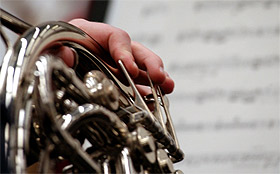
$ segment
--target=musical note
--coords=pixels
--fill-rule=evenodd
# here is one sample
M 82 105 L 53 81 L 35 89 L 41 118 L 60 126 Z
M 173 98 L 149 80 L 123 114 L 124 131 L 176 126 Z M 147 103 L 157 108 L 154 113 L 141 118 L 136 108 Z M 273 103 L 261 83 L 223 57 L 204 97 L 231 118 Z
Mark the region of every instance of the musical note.
M 171 113 L 180 144 L 186 154 L 185 161 L 174 165 L 186 173 L 217 173 L 221 174 L 236 173 L 271 173 L 275 174 L 280 172 L 279 117 L 279 83 L 279 62 L 280 56 L 279 51 L 280 19 L 279 15 L 280 1 L 269 0 L 265 1 L 213 1 L 146 1 L 142 3 L 118 1 L 118 6 L 111 15 L 115 20 L 109 22 L 113 25 L 126 29 L 133 39 L 142 43 L 161 56 L 165 64 L 165 69 L 175 81 L 175 91 L 169 96 Z M 134 14 L 126 12 L 127 7 Z
M 249 10 L 253 8 L 260 7 L 268 10 L 275 7 L 278 8 L 280 4 L 280 2 L 275 0 L 257 1 L 243 1 L 237 0 L 239 1 L 198 1 L 194 3 L 194 10 L 198 12 L 202 12 L 216 10 L 231 10 L 237 12 L 245 11 L 247 9 Z
M 180 100 L 178 101 L 191 102 L 195 102 L 198 104 L 206 104 L 205 102 L 221 101 L 226 102 L 234 103 L 238 102 L 245 103 L 251 103 L 259 101 L 260 102 L 266 101 L 267 102 L 277 102 L 279 98 L 278 99 L 279 93 L 279 86 L 273 85 L 267 85 L 269 86 L 247 89 L 242 88 L 232 89 L 228 89 L 216 88 L 204 90 L 200 90 L 193 92 L 185 92 L 177 93 L 170 97 L 171 100 L 175 101 Z
M 228 120 L 215 120 L 211 122 L 188 122 L 190 123 L 184 122 L 179 122 L 175 125 L 177 125 L 176 130 L 180 131 L 193 132 L 218 131 L 223 131 L 242 130 L 256 130 L 265 129 L 269 130 L 273 129 L 278 130 L 279 128 L 279 120 L 270 118 L 265 119 L 261 119 L 245 120 L 242 117 L 238 116 L 234 116 L 232 119 Z
M 183 42 L 192 42 L 199 41 L 207 43 L 207 42 L 211 42 L 224 43 L 233 38 L 236 39 L 240 38 L 253 37 L 277 37 L 279 34 L 279 26 L 264 26 L 266 27 L 254 28 L 243 27 L 233 28 L 225 28 L 218 30 L 220 29 L 213 29 L 209 30 L 209 29 L 204 30 L 198 29 L 194 29 L 185 31 L 181 31 L 177 33 L 176 39 L 178 43 L 179 44 Z
M 207 76 L 223 72 L 224 71 L 236 71 L 244 69 L 249 70 L 257 71 L 263 69 L 272 67 L 277 68 L 279 64 L 279 59 L 280 59 L 279 55 L 275 54 L 273 55 L 261 55 L 250 57 L 244 57 L 232 56 L 228 58 L 227 57 L 219 58 L 213 58 L 209 60 L 201 61 L 187 62 L 183 62 L 179 64 L 175 62 L 171 62 L 168 67 L 168 72 L 175 73 L 184 73 L 186 77 L 187 76 L 190 76 L 198 73 Z
M 217 153 L 213 154 L 189 154 L 189 157 L 184 161 L 182 165 L 186 165 L 191 166 L 192 170 L 196 171 L 198 171 L 193 169 L 198 167 L 198 170 L 205 171 L 208 170 L 211 174 L 211 168 L 210 171 L 208 165 L 217 165 L 215 166 L 225 165 L 233 171 L 240 173 L 240 171 L 248 170 L 249 166 L 255 166 L 257 170 L 268 171 L 266 172 L 273 171 L 273 167 L 274 168 L 279 166 L 279 158 L 280 158 L 278 154 L 280 152 L 274 151 L 276 152 L 247 152 L 227 153 L 221 154 Z M 247 169 L 245 167 L 243 166 L 247 166 Z

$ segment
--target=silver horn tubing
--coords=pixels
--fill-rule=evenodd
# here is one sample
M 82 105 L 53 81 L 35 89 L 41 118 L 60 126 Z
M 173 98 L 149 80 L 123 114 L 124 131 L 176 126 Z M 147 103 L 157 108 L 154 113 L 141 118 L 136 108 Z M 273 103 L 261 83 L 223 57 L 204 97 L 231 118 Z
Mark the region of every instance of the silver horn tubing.
M 22 126 L 20 126 L 18 120 L 20 109 L 26 107 L 20 102 L 24 101 L 26 92 L 21 89 L 27 90 L 26 87 L 31 85 L 33 80 L 34 80 L 33 71 L 31 71 L 35 69 L 35 63 L 38 59 L 40 55 L 44 51 L 59 43 L 66 44 L 75 44 L 85 49 L 94 51 L 92 53 L 102 54 L 102 50 L 98 43 L 91 38 L 83 32 L 77 28 L 67 23 L 61 22 L 50 22 L 31 28 L 20 37 L 13 48 L 13 52 L 8 64 L 9 69 L 13 71 L 7 71 L 6 80 L 9 76 L 9 85 L 12 86 L 12 89 L 6 89 L 10 91 L 4 91 L 5 95 L 5 107 L 10 111 L 8 116 L 11 121 L 10 129 L 13 128 L 17 129 Z M 22 147 L 17 147 L 20 143 L 17 139 L 19 130 L 11 130 L 10 133 L 11 143 L 8 148 L 12 150 L 9 154 L 9 163 L 13 166 L 17 166 L 17 161 L 25 161 L 25 154 L 19 155 L 15 149 L 22 149 Z M 15 173 L 24 171 L 24 165 L 20 165 L 20 169 L 10 169 Z M 22 135 L 27 135 L 23 131 Z M 29 138 L 27 137 L 22 137 L 21 139 Z M 24 119 L 30 120 L 30 118 L 26 118 Z M 25 129 L 24 131 L 29 131 Z

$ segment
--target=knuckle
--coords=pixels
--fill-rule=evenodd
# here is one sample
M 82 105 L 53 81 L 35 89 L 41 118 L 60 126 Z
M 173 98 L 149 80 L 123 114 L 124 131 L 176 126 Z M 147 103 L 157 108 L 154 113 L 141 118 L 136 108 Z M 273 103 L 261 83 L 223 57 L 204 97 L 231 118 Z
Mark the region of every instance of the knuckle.
M 123 29 L 116 28 L 116 32 L 118 32 L 120 36 L 121 35 L 123 37 L 128 39 L 131 40 L 130 36 L 129 35 L 126 31 L 122 30 Z

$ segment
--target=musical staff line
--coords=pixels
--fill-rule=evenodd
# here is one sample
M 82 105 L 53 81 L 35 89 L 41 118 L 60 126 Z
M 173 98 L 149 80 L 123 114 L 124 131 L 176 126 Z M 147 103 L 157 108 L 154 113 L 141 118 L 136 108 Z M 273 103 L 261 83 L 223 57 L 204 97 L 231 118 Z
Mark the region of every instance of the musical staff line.
M 183 121 L 175 123 L 177 131 L 192 132 L 194 132 L 199 133 L 197 132 L 221 131 L 242 130 L 259 130 L 264 129 L 268 130 L 275 129 L 279 129 L 279 121 L 280 120 L 271 118 L 272 119 L 258 119 L 246 120 L 241 118 L 243 117 L 239 116 L 234 117 L 228 121 L 222 120 L 221 119 L 211 122 L 200 122 L 202 121 L 196 122 L 192 122 Z M 270 116 L 266 116 L 264 117 L 268 117 Z
M 237 1 L 198 1 L 193 4 L 193 7 L 194 11 L 198 12 L 202 12 L 205 13 L 205 11 L 222 10 L 231 10 L 234 12 L 239 12 L 247 10 L 245 9 L 250 9 L 260 7 L 264 9 L 268 10 L 275 7 L 279 7 L 280 3 L 279 1 L 275 0 L 268 0 L 264 1 L 256 0 L 244 1 L 241 0 Z
M 195 166 L 205 166 L 211 164 L 218 164 L 229 165 L 233 167 L 241 166 L 243 167 L 247 165 L 250 166 L 254 165 L 258 168 L 266 169 L 278 167 L 280 166 L 280 157 L 279 152 L 275 151 L 276 152 L 249 152 L 229 153 L 221 154 L 217 153 L 213 154 L 189 154 L 185 161 L 184 159 L 182 166 L 183 165 L 185 165 L 190 167 Z
M 207 102 L 220 101 L 225 101 L 233 103 L 241 102 L 242 103 L 253 103 L 258 101 L 262 102 L 263 101 L 279 102 L 279 86 L 277 85 L 267 85 L 269 86 L 261 87 L 256 87 L 249 89 L 240 88 L 232 89 L 214 88 L 206 90 L 203 90 L 191 92 L 182 92 L 179 94 L 174 94 L 170 96 L 170 99 L 175 102 L 176 101 L 193 102 L 201 104 L 203 104 Z
M 198 73 L 208 74 L 215 73 L 222 70 L 229 69 L 231 70 L 240 68 L 244 69 L 259 70 L 263 68 L 270 68 L 274 67 L 278 69 L 279 65 L 280 56 L 276 54 L 273 54 L 269 55 L 263 55 L 248 57 L 245 58 L 240 56 L 234 56 L 226 58 L 213 58 L 209 60 L 202 61 L 196 62 L 183 62 L 179 64 L 174 62 L 174 63 L 171 62 L 168 67 L 168 71 L 172 72 L 173 73 L 183 73 L 187 75 L 189 75 L 192 73 Z
M 218 43 L 224 43 L 229 41 L 229 40 L 241 38 L 243 39 L 255 37 L 257 38 L 270 37 L 275 37 L 279 35 L 279 26 L 268 26 L 252 28 L 242 26 L 238 28 L 227 28 L 217 29 L 219 28 L 213 29 L 208 29 L 204 30 L 200 29 L 184 30 L 178 32 L 176 36 L 176 40 L 178 44 L 186 42 L 190 43 L 191 42 L 200 41 L 206 44 L 209 43 L 213 42 Z
M 125 18 L 118 18 L 121 24 L 131 30 L 131 38 L 152 49 L 165 59 L 165 69 L 175 81 L 175 90 L 169 97 L 175 125 L 179 140 L 183 143 L 181 146 L 185 152 L 187 158 L 176 168 L 182 168 L 184 172 L 200 174 L 217 173 L 221 174 L 238 173 L 271 173 L 275 174 L 280 172 L 279 133 L 280 128 L 279 117 L 279 78 L 280 68 L 279 40 L 280 30 L 279 20 L 280 0 L 241 0 L 231 1 L 215 0 L 167 1 L 147 1 L 136 7 L 135 3 L 131 3 L 130 10 L 136 13 L 136 18 L 126 11 L 128 5 L 123 5 L 124 8 L 119 11 Z

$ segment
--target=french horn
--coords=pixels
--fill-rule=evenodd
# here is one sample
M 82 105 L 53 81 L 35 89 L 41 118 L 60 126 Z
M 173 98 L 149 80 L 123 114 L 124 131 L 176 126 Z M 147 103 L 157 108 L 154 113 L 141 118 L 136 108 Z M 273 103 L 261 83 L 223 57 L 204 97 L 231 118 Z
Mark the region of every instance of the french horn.
M 114 64 L 109 54 L 93 39 L 78 28 L 64 22 L 48 22 L 36 26 L 32 26 L 1 9 L 1 36 L 7 48 L 1 67 L 0 81 L 1 107 L 1 172 L 14 173 L 111 173 L 146 173 L 182 173 L 182 171 L 174 169 L 174 163 L 184 160 L 184 154 L 180 148 L 169 111 L 169 105 L 167 97 L 163 95 L 159 87 L 153 84 L 147 74 L 152 94 L 142 97 L 137 89 L 135 84 L 121 61 Z M 65 46 L 70 48 L 75 56 L 75 64 L 71 69 L 55 54 L 50 51 L 58 46 Z M 13 47 L 2 29 L 3 26 L 20 35 Z M 117 76 L 112 70 L 119 67 L 122 74 Z

